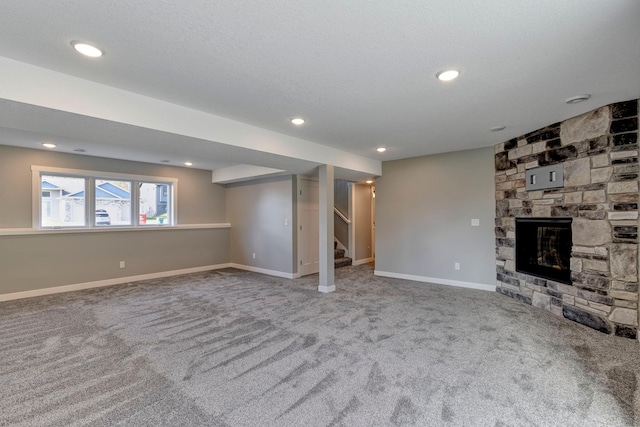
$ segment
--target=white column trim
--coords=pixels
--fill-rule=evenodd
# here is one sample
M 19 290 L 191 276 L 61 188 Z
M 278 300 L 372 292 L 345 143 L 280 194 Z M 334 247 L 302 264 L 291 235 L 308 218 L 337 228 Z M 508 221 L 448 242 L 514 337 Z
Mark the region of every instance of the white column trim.
M 318 291 L 323 293 L 335 291 L 335 273 L 333 244 L 334 240 L 334 169 L 333 165 L 323 165 L 319 167 L 319 237 L 319 282 Z

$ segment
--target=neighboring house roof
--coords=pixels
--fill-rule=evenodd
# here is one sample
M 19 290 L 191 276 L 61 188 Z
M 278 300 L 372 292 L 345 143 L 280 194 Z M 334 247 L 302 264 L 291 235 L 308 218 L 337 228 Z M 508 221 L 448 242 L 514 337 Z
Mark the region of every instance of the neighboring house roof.
M 130 200 L 130 193 L 127 191 L 109 182 L 106 182 L 96 187 L 95 197 L 98 199 L 107 199 L 126 200 Z M 65 197 L 72 198 L 85 198 L 85 191 L 81 191 L 71 194 Z
M 79 191 L 81 192 L 72 193 L 66 196 L 66 197 L 71 198 L 84 198 L 85 196 L 85 191 Z
M 41 189 L 44 190 L 59 190 L 62 188 L 45 180 L 43 180 L 41 185 Z
M 101 189 L 118 197 L 119 198 L 129 199 L 130 197 L 130 192 L 129 192 L 122 188 L 115 185 L 110 182 L 106 182 L 104 183 L 99 185 L 97 188 Z
M 95 197 L 98 199 L 127 199 L 130 197 L 122 197 L 106 190 L 100 187 L 96 187 Z

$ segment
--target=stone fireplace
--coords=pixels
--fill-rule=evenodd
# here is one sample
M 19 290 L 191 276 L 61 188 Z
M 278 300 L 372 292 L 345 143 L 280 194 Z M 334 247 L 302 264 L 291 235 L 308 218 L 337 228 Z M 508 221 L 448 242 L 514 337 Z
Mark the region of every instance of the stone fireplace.
M 638 100 L 609 105 L 497 145 L 495 149 L 497 292 L 606 333 L 637 339 L 638 317 L 638 206 L 639 199 Z M 553 188 L 531 189 L 526 178 L 540 168 L 549 168 L 563 174 L 563 182 Z

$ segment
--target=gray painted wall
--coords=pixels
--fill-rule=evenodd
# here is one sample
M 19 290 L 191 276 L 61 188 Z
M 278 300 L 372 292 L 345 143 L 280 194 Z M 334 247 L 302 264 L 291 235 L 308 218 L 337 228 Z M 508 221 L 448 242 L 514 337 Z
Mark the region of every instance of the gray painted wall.
M 43 288 L 219 264 L 229 263 L 229 229 L 187 230 L 167 229 L 155 231 L 148 230 L 83 233 L 62 233 L 19 236 L 0 236 L 0 294 L 33 290 Z M 178 178 L 178 224 L 225 223 L 225 189 L 211 182 L 210 172 L 206 171 L 38 150 L 34 150 L 0 145 L 0 228 L 31 228 L 31 165 Z M 124 259 L 127 268 L 119 269 L 119 263 Z
M 345 180 L 337 179 L 334 182 L 334 206 L 345 216 L 350 219 L 349 204 L 349 181 Z
M 146 274 L 229 263 L 229 229 L 175 230 L 108 232 L 46 235 L 0 236 L 0 294 L 18 292 Z M 126 263 L 126 268 L 120 270 L 119 263 L 123 259 Z
M 292 264 L 291 271 L 297 274 L 298 270 L 298 237 L 297 233 L 298 227 L 298 178 L 295 174 L 291 177 L 292 181 L 292 190 L 291 194 L 292 206 L 292 217 L 290 222 L 292 226 L 292 258 L 291 262 Z
M 294 209 L 293 198 L 294 190 L 294 176 L 285 176 L 265 179 L 229 185 L 226 190 L 226 220 L 232 224 L 230 236 L 231 244 L 231 262 L 248 266 L 288 273 L 294 273 L 294 231 L 293 227 Z M 254 252 L 257 258 L 251 257 Z M 286 226 L 285 220 L 289 221 Z
M 371 186 L 367 184 L 355 184 L 354 198 L 355 212 L 354 222 L 355 230 L 355 251 L 354 260 L 368 259 L 372 256 L 372 202 L 372 197 Z
M 494 186 L 494 153 L 492 147 L 387 162 L 383 162 L 383 175 L 376 180 L 376 270 L 395 273 L 492 285 L 495 285 L 495 255 L 494 232 L 495 203 Z M 470 225 L 472 217 L 480 220 L 480 227 L 474 227 Z M 454 262 L 461 263 L 461 271 L 454 270 Z
M 334 180 L 334 207 L 350 220 L 352 215 L 349 206 L 349 181 L 338 179 Z M 349 245 L 349 225 L 341 219 L 339 215 L 335 212 L 334 217 L 334 237 L 348 250 L 350 250 Z
M 349 225 L 340 218 L 338 214 L 334 212 L 334 237 L 344 246 L 346 250 L 350 250 L 349 243 Z

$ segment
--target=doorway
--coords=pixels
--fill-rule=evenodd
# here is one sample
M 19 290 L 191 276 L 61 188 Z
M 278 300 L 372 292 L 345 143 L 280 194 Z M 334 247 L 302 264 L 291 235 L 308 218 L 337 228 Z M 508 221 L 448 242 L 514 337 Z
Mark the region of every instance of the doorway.
M 298 225 L 297 235 L 298 249 L 298 275 L 302 276 L 319 273 L 319 185 L 317 181 L 310 178 L 302 177 L 298 177 L 297 187 Z

